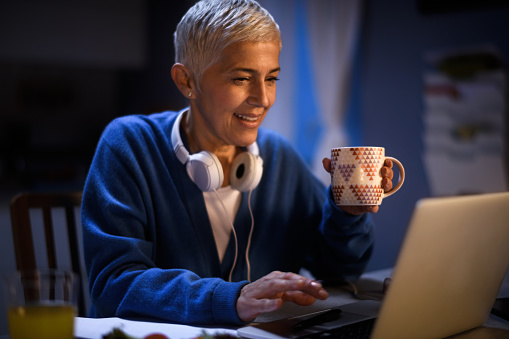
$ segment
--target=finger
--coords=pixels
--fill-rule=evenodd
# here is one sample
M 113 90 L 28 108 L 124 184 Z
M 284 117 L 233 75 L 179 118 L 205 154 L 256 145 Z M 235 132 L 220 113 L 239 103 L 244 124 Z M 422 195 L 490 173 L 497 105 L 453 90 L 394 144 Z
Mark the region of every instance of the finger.
M 384 167 L 385 166 L 389 168 L 392 168 L 393 167 L 393 163 L 392 160 L 388 159 L 385 159 L 384 163 Z
M 286 302 L 287 301 L 292 302 L 300 306 L 308 306 L 313 304 L 316 300 L 316 298 L 305 293 L 300 291 L 288 291 L 290 292 L 285 292 L 283 296 L 283 300 Z
M 388 167 L 385 166 L 381 168 L 380 173 L 383 178 L 389 178 L 391 181 L 393 178 L 394 174 L 392 169 Z
M 313 299 L 317 298 L 323 300 L 325 300 L 328 296 L 327 292 L 320 283 L 310 279 L 307 279 L 306 283 L 302 287 L 301 289 L 297 290 L 288 290 L 283 293 L 287 296 L 289 295 L 302 296 L 306 295 L 312 297 Z
M 341 209 L 345 212 L 352 215 L 357 215 L 362 214 L 358 207 L 359 206 L 341 206 Z
M 271 281 L 276 279 L 289 280 L 293 280 L 297 281 L 304 280 L 309 280 L 309 279 L 296 273 L 290 272 L 273 271 L 267 275 L 261 278 L 260 281 Z
M 353 205 L 351 206 L 341 206 L 341 209 L 345 212 L 349 214 L 356 215 L 360 215 L 366 213 L 375 213 L 379 210 L 377 205 L 364 205 L 356 206 L 358 205 Z
M 314 298 L 325 299 L 328 297 L 328 293 L 324 290 L 321 284 L 311 279 L 295 274 L 290 273 L 282 279 L 276 279 L 270 282 L 272 288 L 272 291 L 276 291 L 276 296 L 281 296 L 286 294 L 290 292 L 296 292 L 306 294 Z M 269 287 L 268 290 L 271 290 Z
M 263 288 L 267 288 L 267 291 L 272 291 L 277 293 L 273 294 L 277 296 L 283 293 L 292 292 L 301 292 L 309 295 L 314 298 L 318 298 L 323 300 L 327 298 L 328 294 L 320 283 L 316 282 L 316 281 L 291 272 L 280 272 L 274 274 L 275 279 L 265 281 L 271 286 Z M 269 275 L 268 277 L 272 278 L 273 276 Z
M 242 291 L 246 297 L 259 299 L 264 298 L 271 298 L 277 294 L 292 290 L 301 290 L 306 285 L 307 281 L 311 281 L 311 280 L 297 274 L 288 272 L 271 272 L 271 273 L 250 284 L 245 286 Z
M 378 205 L 370 205 L 366 206 L 359 206 L 359 207 L 361 214 L 366 213 L 377 213 L 378 209 Z
M 317 297 L 324 298 L 328 296 L 326 292 L 319 283 L 307 278 L 294 273 L 274 271 L 254 282 L 243 287 L 237 300 L 237 311 L 240 318 L 244 321 L 250 321 L 256 318 L 260 313 L 269 312 L 279 309 L 282 305 L 285 298 L 290 298 L 300 303 L 307 304 Z M 298 297 L 290 293 L 289 297 L 286 292 L 295 292 L 300 291 L 303 295 L 307 293 L 308 297 Z
M 381 184 L 382 182 L 382 187 L 384 190 L 386 192 L 392 189 L 393 185 L 391 180 L 387 178 L 383 178 Z
M 322 161 L 323 166 L 326 171 L 330 173 L 331 171 L 331 160 L 328 158 L 324 158 Z

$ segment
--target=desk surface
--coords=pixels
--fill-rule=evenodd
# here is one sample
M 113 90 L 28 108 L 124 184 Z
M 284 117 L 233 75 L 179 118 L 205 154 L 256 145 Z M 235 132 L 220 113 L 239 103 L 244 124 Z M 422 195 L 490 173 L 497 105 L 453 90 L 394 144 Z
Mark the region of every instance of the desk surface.
M 116 327 L 133 336 L 141 338 L 149 334 L 158 332 L 164 334 L 170 338 L 194 338 L 200 336 L 204 330 L 207 334 L 214 335 L 226 333 L 236 336 L 236 328 L 198 327 L 190 326 L 127 320 L 118 318 L 81 318 L 77 317 L 75 333 L 77 338 L 90 339 L 102 339 L 102 335 L 106 334 Z M 359 300 L 380 296 L 383 280 L 390 276 L 391 270 L 381 270 L 364 274 L 357 284 L 358 292 L 357 297 L 347 290 L 338 288 L 327 288 L 330 295 L 327 300 L 319 300 L 312 305 L 305 307 L 286 302 L 281 309 L 277 311 L 261 315 L 257 318 L 255 322 L 266 322 L 317 311 L 354 302 Z M 509 322 L 491 314 L 489 318 L 483 326 L 453 337 L 467 339 L 474 338 L 509 338 Z M 509 297 L 509 271 L 500 290 L 499 297 Z

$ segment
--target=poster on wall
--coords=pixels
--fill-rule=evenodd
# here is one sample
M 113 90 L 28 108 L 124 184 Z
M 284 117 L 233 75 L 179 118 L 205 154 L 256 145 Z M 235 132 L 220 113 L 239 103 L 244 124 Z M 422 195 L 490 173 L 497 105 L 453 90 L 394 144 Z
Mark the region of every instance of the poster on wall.
M 432 70 L 426 71 L 423 77 L 424 86 L 423 97 L 423 131 L 422 138 L 424 147 L 423 160 L 432 196 L 440 196 L 496 192 L 508 190 L 507 147 L 507 71 L 497 52 L 492 48 L 475 48 L 431 53 L 426 58 L 433 66 Z

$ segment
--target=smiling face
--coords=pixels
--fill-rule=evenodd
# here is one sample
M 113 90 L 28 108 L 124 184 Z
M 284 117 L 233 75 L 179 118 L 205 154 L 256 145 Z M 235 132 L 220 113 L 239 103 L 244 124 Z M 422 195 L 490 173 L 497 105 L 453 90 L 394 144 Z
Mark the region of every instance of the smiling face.
M 223 51 L 223 57 L 220 62 L 212 66 L 205 71 L 200 83 L 200 91 L 196 93 L 190 104 L 190 114 L 187 121 L 190 147 L 192 151 L 205 150 L 213 152 L 226 146 L 247 146 L 255 142 L 258 130 L 269 109 L 274 104 L 276 93 L 276 82 L 279 71 L 279 57 L 280 47 L 279 42 L 244 42 L 231 45 Z

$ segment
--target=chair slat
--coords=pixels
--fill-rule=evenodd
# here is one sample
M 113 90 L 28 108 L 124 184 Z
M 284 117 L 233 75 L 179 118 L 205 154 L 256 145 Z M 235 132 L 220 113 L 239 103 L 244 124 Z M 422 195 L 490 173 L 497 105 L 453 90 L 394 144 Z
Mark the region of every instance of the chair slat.
M 51 212 L 51 208 L 47 206 L 42 208 L 43 214 L 43 225 L 45 233 L 46 252 L 48 263 L 48 267 L 53 269 L 57 269 L 57 259 L 54 238 L 53 224 Z
M 68 228 L 68 234 L 69 244 L 73 243 L 78 245 L 78 240 L 79 242 L 77 231 L 75 219 L 75 215 L 74 206 L 66 206 L 66 217 Z M 74 272 L 80 270 L 79 250 L 79 246 L 70 246 L 71 258 L 71 264 Z
M 57 255 L 54 233 L 55 233 L 52 215 L 52 209 L 57 208 L 64 208 L 66 221 L 72 270 L 79 278 L 78 311 L 78 315 L 82 316 L 86 316 L 85 294 L 88 295 L 88 291 L 84 290 L 84 285 L 82 279 L 87 278 L 82 276 L 81 262 L 79 240 L 75 218 L 75 208 L 81 206 L 82 192 L 69 192 L 65 193 L 23 193 L 16 196 L 12 199 L 10 207 L 12 228 L 17 268 L 19 270 L 36 269 L 35 249 L 30 216 L 30 210 L 36 208 L 42 209 L 44 233 L 48 263 L 48 268 L 58 268 Z
M 11 221 L 15 252 L 16 262 L 18 270 L 27 269 L 35 269 L 36 267 L 35 255 L 33 241 L 30 218 L 28 203 L 28 197 L 25 195 L 18 195 L 12 200 L 10 208 L 11 210 Z

